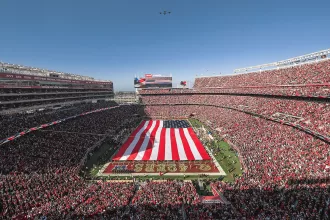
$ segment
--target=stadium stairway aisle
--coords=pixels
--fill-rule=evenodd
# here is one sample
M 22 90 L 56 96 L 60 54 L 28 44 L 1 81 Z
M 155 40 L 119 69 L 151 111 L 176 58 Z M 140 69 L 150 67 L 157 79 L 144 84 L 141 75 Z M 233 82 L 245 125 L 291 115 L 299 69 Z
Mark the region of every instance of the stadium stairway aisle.
M 183 220 L 187 220 L 187 216 L 185 211 L 184 204 L 182 204 L 182 212 Z

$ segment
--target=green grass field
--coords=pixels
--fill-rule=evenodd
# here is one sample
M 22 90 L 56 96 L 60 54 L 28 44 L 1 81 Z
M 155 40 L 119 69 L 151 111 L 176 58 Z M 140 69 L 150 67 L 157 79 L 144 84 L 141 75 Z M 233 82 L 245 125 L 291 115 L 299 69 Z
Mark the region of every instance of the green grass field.
M 234 181 L 235 177 L 242 175 L 241 169 L 241 165 L 237 155 L 235 151 L 230 147 L 228 143 L 221 141 L 217 135 L 212 134 L 214 140 L 206 142 L 206 147 L 213 150 L 213 154 L 220 165 L 223 169 L 227 175 L 222 180 L 230 182 Z M 95 177 L 99 171 L 107 161 L 106 158 L 110 158 L 115 151 L 113 147 L 108 144 L 110 143 L 104 143 L 97 152 L 94 153 L 89 159 L 87 163 L 87 172 L 91 177 Z M 167 179 L 190 180 L 194 180 L 200 178 L 197 176 L 190 176 L 188 175 L 184 176 L 154 176 L 148 175 L 136 178 L 141 180 L 148 179 Z M 199 121 L 195 119 L 188 119 L 194 128 L 201 128 L 203 125 L 206 130 L 210 130 L 210 128 Z M 130 177 L 111 176 L 113 177 L 101 177 L 107 179 L 130 179 Z M 209 176 L 203 179 L 208 180 L 217 179 L 221 176 Z
M 116 151 L 114 147 L 115 147 L 108 143 L 103 143 L 99 149 L 98 151 L 94 152 L 94 154 L 90 157 L 89 158 L 85 166 L 85 168 L 87 168 L 86 172 L 89 176 L 93 177 L 97 176 L 98 173 L 101 168 L 107 163 L 110 158 Z
M 218 136 L 213 133 L 212 135 L 214 139 L 213 141 L 209 141 L 206 145 L 209 149 L 213 149 L 213 154 L 220 165 L 226 173 L 228 175 L 222 180 L 230 182 L 234 181 L 235 176 L 240 176 L 242 175 L 241 166 L 239 159 L 236 152 L 231 148 L 229 144 L 221 140 L 219 136 Z M 204 127 L 207 131 L 212 131 L 210 128 L 199 121 L 195 119 L 189 119 L 190 122 L 193 127 L 198 128 Z

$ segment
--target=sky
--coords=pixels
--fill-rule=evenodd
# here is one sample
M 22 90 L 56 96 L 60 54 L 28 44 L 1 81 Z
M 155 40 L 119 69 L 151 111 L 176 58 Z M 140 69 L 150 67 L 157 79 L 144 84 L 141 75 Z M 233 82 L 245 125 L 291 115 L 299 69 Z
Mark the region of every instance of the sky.
M 209 0 L 62 0 L 46 1 L 42 0 L 0 0 L 1 17 L 0 22 L 0 61 L 90 76 L 99 79 L 113 80 L 115 91 L 133 91 L 133 76 L 141 76 L 147 73 L 167 75 L 171 74 L 175 85 L 182 80 L 192 82 L 197 75 L 232 74 L 234 69 L 273 62 L 330 48 L 330 0 L 309 1 L 283 0 L 269 1 L 239 0 L 233 1 Z M 171 11 L 171 15 L 160 15 L 159 11 Z

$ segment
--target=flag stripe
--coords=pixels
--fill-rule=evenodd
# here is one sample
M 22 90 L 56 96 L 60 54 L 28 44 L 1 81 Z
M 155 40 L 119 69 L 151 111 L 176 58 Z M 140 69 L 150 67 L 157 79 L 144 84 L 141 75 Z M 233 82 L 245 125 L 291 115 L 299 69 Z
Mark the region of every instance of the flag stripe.
M 191 137 L 189 132 L 187 128 L 182 129 L 184 130 L 184 133 L 187 139 L 189 145 L 194 156 L 195 160 L 202 160 L 202 158 L 200 154 L 197 149 L 195 144 Z
M 169 127 L 170 133 L 171 143 L 171 147 L 172 155 L 171 153 L 172 157 L 172 160 L 180 160 L 180 157 L 179 156 L 177 143 L 175 135 L 175 130 L 176 130 L 178 129 L 170 128 Z
M 179 132 L 181 130 L 179 129 L 174 129 L 176 142 L 177 142 L 177 147 L 179 156 L 179 160 L 187 160 L 187 157 L 184 149 L 182 140 Z
M 147 122 L 148 121 L 145 121 L 139 125 L 133 132 L 125 142 L 119 150 L 116 155 L 113 159 L 114 160 L 119 160 L 123 155 L 129 146 L 132 142 L 136 135 L 144 126 Z
M 153 147 L 155 143 L 155 137 L 158 130 L 160 126 L 160 121 L 158 120 L 157 119 L 155 127 L 152 132 L 150 136 L 150 139 L 148 143 L 147 147 L 143 156 L 142 160 L 150 160 L 151 155 Z
M 180 129 L 179 132 L 183 145 L 187 159 L 188 160 L 195 160 L 195 158 L 192 152 L 186 137 L 184 133 L 184 130 L 182 129 Z
M 162 128 L 160 136 L 160 140 L 159 151 L 157 160 L 165 160 L 165 133 L 166 129 L 164 128 Z
M 152 152 L 150 158 L 150 160 L 157 160 L 159 151 L 160 141 L 160 137 L 163 126 L 163 121 L 160 121 L 159 124 L 159 126 L 156 132 L 155 138 L 154 145 L 152 148 Z
M 137 154 L 135 159 L 133 160 L 142 160 L 143 157 L 145 153 L 146 149 L 148 145 L 151 140 L 152 133 L 155 129 L 157 121 L 153 121 L 151 126 L 149 130 L 147 132 L 144 140 Z
M 147 141 L 149 140 L 147 135 L 147 133 L 151 127 L 153 123 L 153 121 L 149 121 L 149 123 L 145 130 L 142 133 L 139 140 L 138 141 L 133 150 L 127 159 L 128 160 L 134 160 L 141 147 L 145 141 L 146 137 L 148 139 Z
M 118 160 L 127 160 L 128 156 L 129 157 L 133 150 L 139 140 L 142 133 L 151 121 L 147 121 L 134 137 L 133 141 L 129 144 L 128 148 L 125 150 L 124 155 Z
M 171 142 L 170 129 L 165 129 L 166 134 L 165 137 L 165 160 L 172 160 L 172 155 Z
M 143 122 L 134 130 L 114 157 L 113 160 L 134 160 L 138 161 L 159 160 L 210 160 L 210 157 L 199 139 L 191 127 L 186 128 L 183 126 L 181 121 L 172 123 L 167 121 L 167 125 L 166 126 L 162 120 L 151 120 Z
M 198 151 L 203 159 L 210 159 L 210 157 L 202 144 L 195 133 L 191 127 L 189 128 L 187 128 L 189 132 L 189 133 L 193 140 Z

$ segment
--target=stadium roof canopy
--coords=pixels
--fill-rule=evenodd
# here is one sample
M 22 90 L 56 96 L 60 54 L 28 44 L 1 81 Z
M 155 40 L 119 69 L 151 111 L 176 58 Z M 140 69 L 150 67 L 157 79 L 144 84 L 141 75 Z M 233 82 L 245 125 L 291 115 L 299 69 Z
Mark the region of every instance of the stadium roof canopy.
M 324 50 L 308 54 L 288 59 L 276 62 L 265 64 L 254 66 L 243 68 L 236 69 L 235 68 L 234 73 L 242 73 L 260 71 L 269 69 L 273 69 L 286 68 L 292 66 L 294 66 L 308 63 L 313 62 L 315 62 L 326 59 L 329 59 L 330 49 L 325 49 L 327 50 Z

